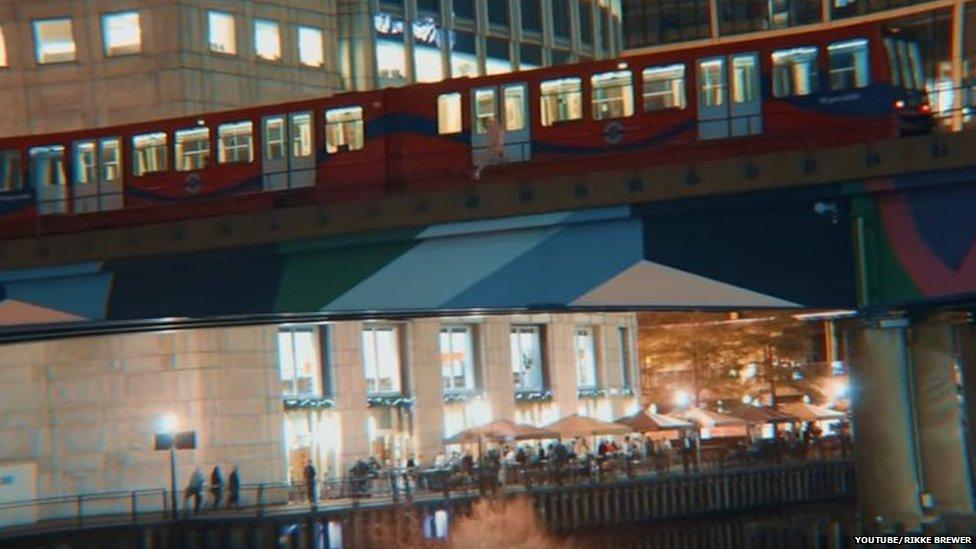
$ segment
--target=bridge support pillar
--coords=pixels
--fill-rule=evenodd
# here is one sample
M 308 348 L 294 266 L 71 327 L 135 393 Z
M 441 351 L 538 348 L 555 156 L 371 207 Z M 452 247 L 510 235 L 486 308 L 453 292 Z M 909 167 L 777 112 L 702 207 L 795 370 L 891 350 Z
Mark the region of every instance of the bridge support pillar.
M 919 529 L 922 519 L 912 404 L 910 358 L 907 342 L 907 319 L 884 319 L 876 322 L 851 324 L 848 332 L 851 363 L 853 422 L 855 441 L 854 449 L 857 495 L 857 500 L 865 522 L 883 529 L 901 527 L 911 531 Z
M 963 411 L 960 404 L 956 380 L 955 326 L 948 322 L 933 319 L 913 325 L 912 334 L 912 353 L 915 369 L 915 385 L 922 467 L 925 491 L 932 496 L 935 514 L 969 514 L 973 512 L 971 484 L 967 460 L 966 439 L 963 430 Z
M 412 381 L 416 402 L 414 410 L 414 429 L 419 453 L 431 459 L 443 450 L 442 436 L 445 412 L 439 343 L 440 319 L 432 319 L 418 319 L 411 322 L 409 333 L 409 346 L 414 377 Z

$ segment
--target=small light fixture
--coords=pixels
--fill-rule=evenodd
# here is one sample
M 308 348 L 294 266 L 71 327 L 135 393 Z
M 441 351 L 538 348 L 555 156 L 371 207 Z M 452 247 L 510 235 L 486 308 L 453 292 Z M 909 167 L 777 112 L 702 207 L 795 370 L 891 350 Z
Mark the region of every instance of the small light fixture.
M 617 64 L 617 68 L 620 69 L 624 69 L 628 68 L 628 64 L 626 62 L 622 61 Z

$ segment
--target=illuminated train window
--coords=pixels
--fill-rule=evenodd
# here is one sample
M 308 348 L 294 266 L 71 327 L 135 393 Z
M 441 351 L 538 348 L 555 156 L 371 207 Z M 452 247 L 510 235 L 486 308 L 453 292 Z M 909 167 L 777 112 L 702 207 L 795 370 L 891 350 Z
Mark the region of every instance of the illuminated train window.
M 804 96 L 817 92 L 819 78 L 817 66 L 818 51 L 816 47 L 809 46 L 776 51 L 772 54 L 773 68 L 773 97 Z
M 174 148 L 177 171 L 190 171 L 203 169 L 207 166 L 210 156 L 210 129 L 205 127 L 180 130 L 175 133 L 175 143 Z
M 542 126 L 551 126 L 556 123 L 582 119 L 582 88 L 581 79 L 577 77 L 570 77 L 556 80 L 544 81 L 540 85 L 541 121 Z
M 357 106 L 330 110 L 326 111 L 326 130 L 327 152 L 332 153 L 343 151 L 351 151 L 360 150 L 364 147 L 363 131 L 362 108 Z
M 134 136 L 132 140 L 133 152 L 133 174 L 136 176 L 167 171 L 168 167 L 167 135 L 161 132 Z
M 460 133 L 462 129 L 462 116 L 461 97 L 460 93 L 455 92 L 453 93 L 441 94 L 438 98 L 438 134 L 449 134 Z
M 634 112 L 634 103 L 632 81 L 632 73 L 628 70 L 623 70 L 598 74 L 591 76 L 593 120 L 599 120 L 619 118 L 632 116 Z
M 245 163 L 252 162 L 254 158 L 253 147 L 253 123 L 248 121 L 225 124 L 218 126 L 218 162 L 222 164 Z
M 836 42 L 828 46 L 829 74 L 830 89 L 835 91 L 866 87 L 870 82 L 870 75 L 868 41 L 864 39 L 855 39 L 841 42 Z
M 649 67 L 642 71 L 644 112 L 668 109 L 684 109 L 686 105 L 685 78 L 685 64 L 674 64 L 665 66 Z
M 0 192 L 18 191 L 22 189 L 22 172 L 19 152 L 15 150 L 9 150 L 5 151 L 0 151 Z

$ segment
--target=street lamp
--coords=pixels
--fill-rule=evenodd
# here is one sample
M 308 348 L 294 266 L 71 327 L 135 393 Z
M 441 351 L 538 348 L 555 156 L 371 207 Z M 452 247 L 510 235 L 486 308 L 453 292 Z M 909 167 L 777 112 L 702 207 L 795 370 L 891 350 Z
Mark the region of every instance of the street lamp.
M 175 432 L 176 416 L 172 414 L 167 414 L 160 419 L 159 425 L 160 429 L 154 434 L 154 448 L 158 451 L 168 450 L 170 454 L 171 483 L 171 518 L 175 520 L 177 516 L 177 503 L 176 488 L 177 484 L 176 473 L 176 449 L 196 449 L 196 431 Z

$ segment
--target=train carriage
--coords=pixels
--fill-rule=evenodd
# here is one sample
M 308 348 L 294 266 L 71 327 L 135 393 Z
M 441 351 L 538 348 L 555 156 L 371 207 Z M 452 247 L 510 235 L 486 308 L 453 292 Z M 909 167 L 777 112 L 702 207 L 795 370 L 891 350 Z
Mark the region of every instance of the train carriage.
M 0 233 L 5 238 L 83 230 L 271 209 L 286 204 L 370 200 L 386 193 L 428 191 L 472 184 L 472 178 L 490 182 L 498 174 L 528 178 L 620 166 L 635 166 L 851 143 L 933 130 L 932 116 L 925 96 L 918 46 L 910 37 L 873 23 L 670 49 L 624 58 L 366 92 L 344 93 L 324 98 L 90 130 L 0 139 Z

